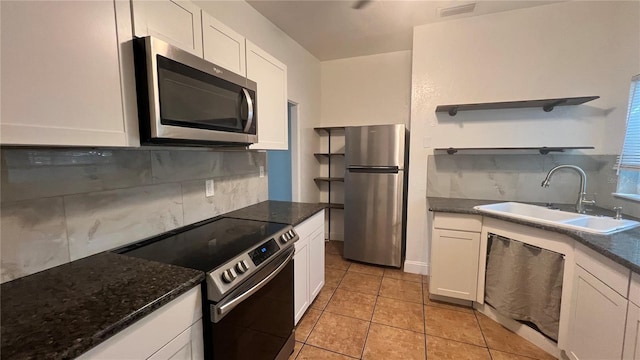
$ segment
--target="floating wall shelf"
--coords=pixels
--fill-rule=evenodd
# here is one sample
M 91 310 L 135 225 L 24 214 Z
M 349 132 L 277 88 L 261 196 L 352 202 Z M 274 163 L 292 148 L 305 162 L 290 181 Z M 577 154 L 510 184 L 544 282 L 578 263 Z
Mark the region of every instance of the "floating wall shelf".
M 315 156 L 323 157 L 334 156 L 343 156 L 346 154 L 342 153 L 314 153 Z
M 329 132 L 337 130 L 343 130 L 346 128 L 344 127 L 337 126 L 335 127 L 315 127 L 314 130 L 319 131 L 325 131 L 329 133 Z
M 440 151 L 446 151 L 448 155 L 452 155 L 460 151 L 508 151 L 531 150 L 537 150 L 540 154 L 545 155 L 551 152 L 563 152 L 566 150 L 591 149 L 595 148 L 591 146 L 585 146 L 583 147 L 489 147 L 467 148 L 436 148 L 433 150 Z
M 336 203 L 322 203 L 325 205 L 329 208 L 334 209 L 344 209 L 344 204 Z
M 546 112 L 550 112 L 557 106 L 579 105 L 599 98 L 599 96 L 588 96 L 584 97 L 574 97 L 536 100 L 515 101 L 487 103 L 465 104 L 441 105 L 436 106 L 436 112 L 446 112 L 451 116 L 455 116 L 458 111 L 479 110 L 511 109 L 514 108 L 533 108 L 540 107 Z

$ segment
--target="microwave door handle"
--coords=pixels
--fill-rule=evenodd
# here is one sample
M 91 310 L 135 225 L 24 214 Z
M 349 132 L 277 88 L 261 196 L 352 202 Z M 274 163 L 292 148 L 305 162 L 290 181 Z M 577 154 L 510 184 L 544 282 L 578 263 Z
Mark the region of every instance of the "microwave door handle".
M 243 92 L 247 102 L 248 110 L 248 116 L 247 123 L 244 129 L 244 133 L 248 133 L 252 125 L 254 118 L 253 105 L 253 101 L 248 91 L 244 88 L 242 88 L 242 92 Z

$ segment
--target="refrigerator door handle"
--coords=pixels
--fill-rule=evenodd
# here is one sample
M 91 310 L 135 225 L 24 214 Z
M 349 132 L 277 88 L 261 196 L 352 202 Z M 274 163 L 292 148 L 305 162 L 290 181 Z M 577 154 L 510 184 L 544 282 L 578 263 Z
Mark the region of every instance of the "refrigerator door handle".
M 348 166 L 347 169 L 348 171 L 356 173 L 398 173 L 400 170 L 398 166 L 358 166 L 352 165 L 354 166 Z

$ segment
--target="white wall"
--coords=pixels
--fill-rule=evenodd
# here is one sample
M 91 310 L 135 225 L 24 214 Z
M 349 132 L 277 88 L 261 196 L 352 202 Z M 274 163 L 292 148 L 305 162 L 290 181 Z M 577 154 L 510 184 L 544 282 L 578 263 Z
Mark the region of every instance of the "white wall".
M 411 133 L 407 258 L 411 270 L 425 272 L 428 268 L 428 205 L 426 199 L 427 158 L 433 147 L 526 146 L 568 146 L 591 145 L 597 148 L 591 154 L 615 154 L 620 150 L 623 138 L 630 77 L 640 72 L 640 2 L 608 2 L 573 1 L 421 26 L 414 28 L 411 112 Z M 559 107 L 549 114 L 537 109 L 461 112 L 454 118 L 433 112 L 438 104 L 470 103 L 533 99 L 588 95 L 598 95 L 602 98 L 581 106 Z
M 394 52 L 326 61 L 321 62 L 321 126 L 353 126 L 403 123 L 410 126 L 411 74 L 411 50 Z M 334 240 L 344 240 L 344 227 L 343 210 L 331 210 L 331 226 L 330 237 Z M 331 198 L 333 202 L 344 203 L 344 183 L 332 183 Z M 344 132 L 334 132 L 335 137 L 332 137 L 332 152 L 344 152 Z M 343 176 L 344 168 L 344 157 L 332 157 L 332 176 Z M 319 184 L 321 201 L 328 201 L 327 184 Z M 321 151 L 327 151 L 327 137 L 322 135 Z M 320 159 L 323 176 L 326 176 L 326 159 Z
M 298 104 L 299 112 L 298 116 L 299 126 L 292 128 L 292 137 L 298 137 L 299 151 L 292 154 L 294 165 L 293 169 L 294 173 L 298 164 L 298 177 L 300 192 L 295 191 L 296 183 L 294 174 L 294 185 L 293 197 L 294 201 L 318 201 L 319 195 L 313 179 L 319 172 L 313 153 L 319 148 L 319 137 L 312 128 L 320 125 L 320 61 L 273 24 L 247 3 L 241 0 L 232 1 L 194 1 L 202 9 L 287 65 L 288 75 L 288 99 Z
M 321 122 L 323 126 L 362 125 L 369 125 L 403 123 L 409 126 L 410 113 L 411 51 L 401 51 L 321 62 Z

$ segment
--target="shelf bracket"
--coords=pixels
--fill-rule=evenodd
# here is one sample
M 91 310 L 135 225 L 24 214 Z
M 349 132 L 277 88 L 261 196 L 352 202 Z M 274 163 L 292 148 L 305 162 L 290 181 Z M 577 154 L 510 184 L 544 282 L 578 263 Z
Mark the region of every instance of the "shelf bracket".
M 542 155 L 546 155 L 550 153 L 551 152 L 564 152 L 564 149 L 562 148 L 553 148 L 543 147 L 539 149 L 539 153 Z
M 566 102 L 568 100 L 564 99 L 560 99 L 558 100 L 553 102 L 545 105 L 543 106 L 543 110 L 546 112 L 551 112 L 554 108 L 554 107 L 562 104 Z

